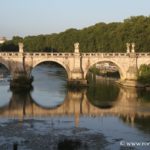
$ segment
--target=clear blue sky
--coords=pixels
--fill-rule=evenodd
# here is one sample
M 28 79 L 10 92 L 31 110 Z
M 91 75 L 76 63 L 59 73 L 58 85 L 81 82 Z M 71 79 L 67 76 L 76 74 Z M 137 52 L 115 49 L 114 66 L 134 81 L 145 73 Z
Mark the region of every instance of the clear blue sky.
M 0 37 L 5 36 L 6 38 L 10 38 L 17 35 L 20 36 L 57 33 L 65 30 L 70 28 L 74 28 L 81 29 L 88 26 L 93 25 L 99 22 L 115 22 L 122 21 L 127 18 L 131 16 L 136 16 L 141 15 L 150 16 L 150 0 L 0 0 Z

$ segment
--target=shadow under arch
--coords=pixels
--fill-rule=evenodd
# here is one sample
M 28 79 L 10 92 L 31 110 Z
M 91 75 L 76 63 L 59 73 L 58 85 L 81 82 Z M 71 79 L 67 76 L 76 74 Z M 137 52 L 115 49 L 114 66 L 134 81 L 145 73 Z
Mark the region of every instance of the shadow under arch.
M 68 79 L 69 79 L 71 75 L 70 76 L 70 71 L 68 67 L 66 65 L 59 61 L 55 60 L 44 60 L 40 61 L 34 64 L 30 73 L 32 74 L 33 69 L 38 66 L 44 63 L 52 63 L 57 64 L 57 65 L 62 67 L 65 71 Z
M 120 76 L 120 78 L 124 78 L 124 74 L 123 73 L 122 68 L 117 62 L 112 60 L 109 60 L 105 59 L 107 60 L 98 60 L 96 61 L 91 63 L 89 67 L 88 65 L 88 68 L 85 72 L 84 77 L 86 78 L 89 71 L 91 67 L 99 63 L 110 63 L 114 64 L 117 68 Z

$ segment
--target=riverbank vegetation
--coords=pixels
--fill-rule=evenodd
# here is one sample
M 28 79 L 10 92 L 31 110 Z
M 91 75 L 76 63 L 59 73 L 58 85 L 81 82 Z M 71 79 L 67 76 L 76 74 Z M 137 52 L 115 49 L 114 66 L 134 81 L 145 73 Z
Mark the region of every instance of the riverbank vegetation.
M 25 46 L 25 51 L 33 52 L 37 51 L 42 52 L 73 52 L 74 48 L 73 45 L 76 41 L 80 43 L 80 51 L 85 52 L 124 52 L 126 51 L 126 47 L 125 43 L 130 42 L 135 42 L 136 46 L 136 51 L 139 52 L 146 52 L 150 51 L 150 15 L 149 17 L 143 16 L 137 16 L 135 17 L 131 17 L 127 19 L 126 19 L 122 22 L 117 22 L 107 23 L 101 22 L 89 27 L 87 27 L 83 29 L 69 29 L 63 32 L 55 34 L 40 35 L 34 36 L 27 36 L 23 38 L 24 37 L 15 36 L 10 40 L 0 46 L 0 50 L 3 51 L 17 51 L 18 47 L 17 46 L 18 42 L 23 42 Z
M 148 65 L 144 64 L 140 66 L 139 70 L 138 81 L 144 84 L 150 85 L 150 64 Z

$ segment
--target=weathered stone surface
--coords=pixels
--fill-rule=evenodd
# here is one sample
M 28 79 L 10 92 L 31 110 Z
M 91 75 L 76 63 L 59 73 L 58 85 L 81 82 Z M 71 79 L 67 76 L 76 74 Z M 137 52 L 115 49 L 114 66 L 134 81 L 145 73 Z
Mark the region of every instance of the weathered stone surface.
M 135 80 L 136 82 L 137 78 L 138 68 L 143 64 L 149 64 L 150 62 L 150 54 L 148 53 L 135 53 L 135 45 L 133 42 L 130 46 L 129 42 L 127 45 L 127 53 L 80 53 L 79 48 L 79 43 L 75 43 L 74 47 L 75 45 L 74 53 L 27 53 L 23 51 L 23 46 L 24 45 L 20 44 L 20 49 L 18 53 L 9 53 L 1 52 L 0 55 L 0 63 L 6 66 L 10 71 L 13 78 L 17 77 L 19 72 L 25 72 L 27 76 L 30 76 L 30 74 L 33 68 L 37 65 L 41 63 L 46 61 L 50 61 L 55 62 L 61 65 L 66 71 L 68 75 L 68 80 L 86 80 L 86 76 L 88 71 L 90 67 L 99 62 L 111 62 L 115 64 L 118 68 L 120 74 L 121 80 Z

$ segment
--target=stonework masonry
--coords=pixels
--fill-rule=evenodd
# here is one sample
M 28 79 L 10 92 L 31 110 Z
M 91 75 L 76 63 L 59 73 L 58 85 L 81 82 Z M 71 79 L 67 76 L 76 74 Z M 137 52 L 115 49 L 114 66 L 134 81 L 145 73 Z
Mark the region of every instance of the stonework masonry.
M 135 44 L 133 42 L 130 46 L 130 43 L 127 43 L 127 52 L 125 53 L 80 53 L 79 47 L 79 43 L 75 43 L 74 45 L 75 49 L 74 48 L 74 53 L 44 53 L 46 52 L 40 53 L 41 52 L 30 53 L 24 52 L 22 43 L 19 43 L 19 52 L 0 52 L 0 63 L 4 65 L 10 72 L 13 78 L 15 78 L 20 72 L 24 72 L 29 76 L 30 76 L 32 69 L 39 64 L 46 61 L 55 62 L 59 64 L 66 70 L 68 77 L 68 81 L 83 81 L 83 83 L 86 83 L 86 76 L 88 71 L 90 67 L 99 62 L 111 62 L 115 64 L 118 68 L 120 75 L 121 81 L 136 81 L 139 67 L 143 64 L 150 64 L 150 53 L 136 53 L 134 49 L 135 48 Z

